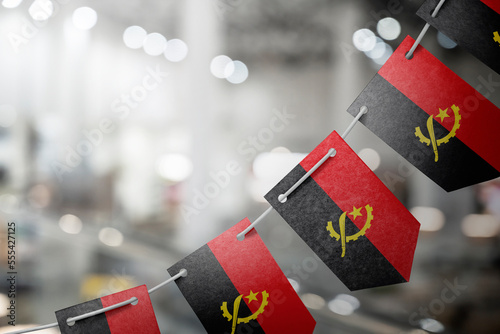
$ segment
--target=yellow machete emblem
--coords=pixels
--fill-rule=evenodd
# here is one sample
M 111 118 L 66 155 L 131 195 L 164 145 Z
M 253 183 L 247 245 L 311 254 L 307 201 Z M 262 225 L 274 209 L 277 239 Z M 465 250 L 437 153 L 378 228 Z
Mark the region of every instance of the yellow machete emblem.
M 335 230 L 332 221 L 329 221 L 325 229 L 330 232 L 330 236 L 338 241 L 340 238 L 342 243 L 342 253 L 341 257 L 345 257 L 346 247 L 346 243 L 350 241 L 355 241 L 361 236 L 365 235 L 366 231 L 371 227 L 371 222 L 374 217 L 372 213 L 373 209 L 370 205 L 365 205 L 366 216 L 366 220 L 363 228 L 356 233 L 352 235 L 348 236 L 345 235 L 345 221 L 347 212 L 343 212 L 339 219 L 340 236 Z M 362 207 L 357 208 L 353 205 L 353 211 L 349 215 L 353 216 L 353 221 L 359 216 L 363 216 L 361 212 Z
M 420 141 L 428 146 L 432 143 L 433 150 L 435 155 L 435 162 L 439 161 L 438 160 L 438 152 L 437 147 L 444 143 L 448 143 L 449 140 L 456 135 L 456 131 L 460 128 L 460 124 L 461 116 L 459 112 L 460 108 L 453 104 L 451 108 L 453 110 L 455 121 L 452 129 L 447 135 L 442 138 L 438 139 L 435 138 L 434 128 L 433 124 L 434 116 L 432 115 L 428 117 L 427 124 L 427 128 L 430 138 L 425 137 L 421 131 L 420 127 L 415 127 L 415 133 L 416 137 L 420 139 Z M 439 115 L 436 116 L 436 119 L 441 117 L 441 123 L 443 122 L 444 118 L 449 117 L 448 113 L 448 108 L 443 110 L 439 107 Z
M 265 308 L 268 304 L 269 294 L 265 290 L 261 292 L 262 297 L 262 301 L 260 306 L 258 310 L 254 313 L 249 316 L 245 317 L 238 317 L 239 308 L 243 295 L 239 295 L 235 300 L 233 306 L 233 314 L 229 313 L 227 306 L 227 302 L 223 302 L 221 308 L 223 315 L 228 321 L 232 321 L 232 330 L 231 334 L 234 334 L 236 329 L 237 324 L 243 323 L 247 323 L 251 320 L 256 320 L 259 315 L 263 313 Z M 250 290 L 250 294 L 244 298 L 248 299 L 249 303 L 253 300 L 257 301 L 257 297 L 258 293 L 254 293 Z

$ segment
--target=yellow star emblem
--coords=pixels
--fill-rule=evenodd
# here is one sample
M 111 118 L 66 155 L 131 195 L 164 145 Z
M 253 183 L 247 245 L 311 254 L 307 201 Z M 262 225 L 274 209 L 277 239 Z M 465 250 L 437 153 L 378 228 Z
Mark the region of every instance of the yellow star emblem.
M 349 213 L 352 217 L 353 215 L 353 220 L 355 220 L 358 216 L 362 216 L 361 211 L 362 207 L 358 208 L 357 209 L 354 205 L 353 207 L 353 211 Z
M 435 117 L 437 118 L 441 118 L 441 123 L 443 122 L 444 118 L 449 117 L 450 117 L 447 113 L 448 109 L 449 108 L 447 108 L 443 110 L 440 107 L 439 109 L 439 114 Z
M 244 298 L 247 298 L 248 299 L 248 303 L 250 303 L 255 300 L 256 301 L 257 301 L 257 297 L 258 293 L 253 293 L 253 291 L 251 290 L 249 295 Z

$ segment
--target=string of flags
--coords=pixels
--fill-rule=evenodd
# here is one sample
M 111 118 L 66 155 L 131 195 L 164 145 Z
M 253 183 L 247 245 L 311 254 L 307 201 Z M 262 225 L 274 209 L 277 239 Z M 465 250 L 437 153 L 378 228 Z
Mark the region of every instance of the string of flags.
M 500 142 L 495 126 L 500 123 L 500 110 L 419 44 L 429 25 L 434 26 L 495 71 L 500 74 L 500 2 L 493 0 L 426 0 L 416 14 L 428 22 L 417 40 L 407 36 L 396 50 L 347 110 L 355 118 L 342 137 L 334 130 L 265 196 L 271 207 L 252 223 L 246 218 L 167 269 L 172 278 L 149 290 L 144 285 L 56 311 L 57 323 L 9 333 L 18 334 L 59 326 L 62 334 L 89 333 L 160 333 L 149 294 L 174 280 L 208 333 L 313 333 L 316 322 L 302 302 L 254 228 L 272 209 L 276 210 L 291 227 L 350 290 L 365 289 L 409 281 L 420 224 L 343 140 L 358 120 L 398 153 L 446 191 L 451 191 L 492 179 L 500 176 L 500 157 L 496 152 Z

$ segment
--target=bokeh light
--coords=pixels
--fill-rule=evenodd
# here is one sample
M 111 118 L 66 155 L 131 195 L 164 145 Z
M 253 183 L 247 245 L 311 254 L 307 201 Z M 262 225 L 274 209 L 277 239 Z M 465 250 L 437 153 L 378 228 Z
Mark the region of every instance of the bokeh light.
M 38 21 L 45 21 L 49 19 L 53 14 L 54 10 L 54 4 L 49 0 L 35 0 L 31 5 L 28 10 L 29 13 L 33 20 Z
M 94 27 L 97 22 L 98 17 L 96 11 L 89 7 L 80 7 L 75 10 L 72 17 L 73 23 L 78 29 L 84 30 L 88 30 Z
M 248 77 L 248 69 L 246 65 L 242 62 L 237 60 L 231 63 L 226 65 L 224 73 L 227 80 L 228 81 L 233 84 L 239 84 L 244 82 Z
M 167 41 L 165 37 L 159 33 L 152 33 L 147 35 L 144 41 L 143 47 L 146 54 L 153 56 L 157 56 L 163 54 L 167 46 Z
M 19 6 L 23 0 L 3 0 L 2 2 L 2 6 L 6 8 L 15 8 Z
M 351 315 L 354 311 L 360 307 L 360 301 L 355 297 L 350 295 L 344 294 L 339 294 L 332 300 L 328 304 L 328 308 L 333 312 L 337 314 L 344 315 Z
M 456 47 L 457 45 L 455 42 L 448 37 L 442 33 L 438 31 L 437 36 L 437 40 L 439 44 L 439 45 L 446 49 L 452 49 Z
M 232 74 L 234 70 L 234 64 L 231 58 L 225 55 L 219 55 L 212 59 L 210 66 L 210 70 L 213 75 L 218 78 L 226 78 Z
M 374 171 L 380 166 L 381 160 L 380 156 L 376 150 L 369 148 L 363 148 L 358 154 L 358 155 L 369 168 L 373 171 Z
M 388 40 L 394 40 L 399 37 L 399 36 L 401 32 L 401 26 L 399 22 L 395 19 L 391 17 L 387 17 L 382 19 L 377 23 L 377 31 L 378 33 L 383 39 Z
M 124 32 L 123 36 L 123 40 L 126 46 L 132 49 L 138 49 L 143 47 L 144 41 L 146 38 L 147 34 L 146 30 L 139 26 L 129 26 Z
M 470 214 L 465 216 L 462 222 L 461 227 L 462 231 L 465 236 L 475 238 L 488 238 L 498 236 L 500 233 L 500 219 L 493 215 L 487 214 Z
M 160 176 L 165 179 L 174 182 L 179 182 L 184 180 L 188 178 L 191 174 L 193 170 L 193 165 L 190 159 L 186 156 L 182 154 L 174 153 L 172 154 L 168 154 L 160 158 L 157 163 L 157 171 Z
M 123 235 L 121 232 L 114 228 L 108 227 L 105 228 L 101 229 L 98 235 L 99 240 L 106 245 L 112 247 L 117 247 L 123 244 Z
M 62 216 L 59 221 L 59 227 L 65 232 L 69 234 L 78 234 L 81 232 L 82 228 L 82 221 L 76 216 L 71 214 L 67 214 L 63 216 Z
M 375 35 L 371 30 L 367 29 L 358 29 L 353 35 L 352 40 L 355 47 L 360 51 L 368 51 L 372 50 L 375 46 L 377 41 Z
M 172 62 L 179 62 L 185 59 L 188 53 L 188 48 L 187 44 L 183 41 L 179 39 L 172 39 L 167 42 L 167 46 L 165 52 L 164 50 L 164 54 L 166 59 Z
M 421 225 L 420 228 L 421 231 L 433 232 L 441 230 L 444 226 L 445 222 L 445 217 L 444 213 L 440 210 L 433 207 L 428 207 L 418 206 L 411 209 L 410 211 L 414 217 L 418 220 Z

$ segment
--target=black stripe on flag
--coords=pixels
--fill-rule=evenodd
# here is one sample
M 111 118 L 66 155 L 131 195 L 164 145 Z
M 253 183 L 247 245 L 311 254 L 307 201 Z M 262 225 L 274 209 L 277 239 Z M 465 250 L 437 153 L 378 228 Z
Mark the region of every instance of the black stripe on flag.
M 457 138 L 452 138 L 447 144 L 439 146 L 439 164 L 435 163 L 432 147 L 424 144 L 415 136 L 415 127 L 420 126 L 421 130 L 426 133 L 426 123 L 429 115 L 377 73 L 367 86 L 349 108 L 347 112 L 356 117 L 360 107 L 364 105 L 368 106 L 369 110 L 359 121 L 407 160 L 444 189 L 451 191 L 499 177 L 500 173 L 477 154 Z M 449 133 L 440 123 L 434 121 L 434 131 L 437 139 Z
M 55 312 L 59 327 L 62 333 L 81 334 L 92 333 L 107 334 L 111 334 L 105 313 L 103 313 L 84 319 L 78 321 L 78 326 L 68 326 L 66 320 L 71 317 L 75 317 L 90 312 L 102 309 L 103 307 L 101 300 L 99 298 L 90 301 L 69 307 Z
M 187 270 L 187 276 L 176 279 L 176 284 L 202 323 L 208 333 L 225 333 L 229 334 L 231 331 L 231 322 L 224 318 L 221 309 L 222 302 L 226 301 L 228 306 L 228 311 L 232 313 L 233 302 L 240 294 L 236 289 L 215 256 L 206 244 L 168 269 L 170 275 L 175 275 L 183 268 Z M 252 321 L 245 326 L 243 323 L 238 326 L 238 331 L 246 332 L 246 330 L 253 334 L 265 334 L 257 321 Z M 242 297 L 241 303 L 239 307 L 241 314 L 252 314 Z
M 344 258 L 341 257 L 342 250 L 341 242 L 331 237 L 326 228 L 328 221 L 332 221 L 338 231 L 338 225 L 339 219 L 343 212 L 313 179 L 309 178 L 290 194 L 287 201 L 283 203 L 278 201 L 278 196 L 284 193 L 307 172 L 298 164 L 294 169 L 273 188 L 265 197 L 266 199 L 290 225 L 294 230 L 350 290 L 356 290 L 391 284 L 407 282 L 401 275 L 370 241 L 364 236 L 359 237 L 356 241 L 347 244 L 347 250 Z M 355 224 L 347 217 L 345 224 L 346 235 L 353 235 L 359 231 Z

